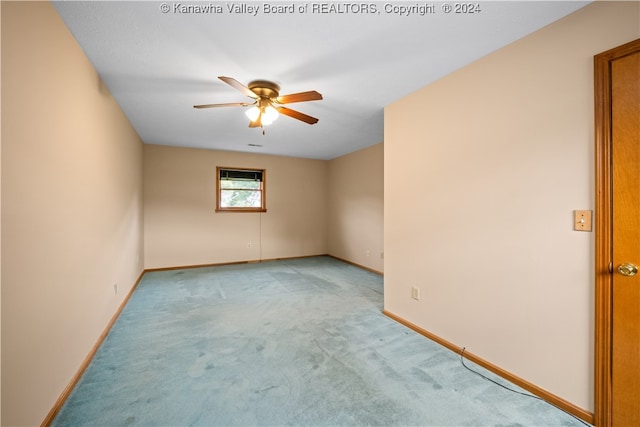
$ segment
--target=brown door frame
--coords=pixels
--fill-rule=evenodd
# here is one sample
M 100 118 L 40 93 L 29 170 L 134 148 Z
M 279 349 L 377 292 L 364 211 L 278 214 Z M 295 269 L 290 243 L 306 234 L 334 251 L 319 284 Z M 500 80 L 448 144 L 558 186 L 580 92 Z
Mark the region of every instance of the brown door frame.
M 612 299 L 613 295 L 612 260 L 613 239 L 612 232 L 612 190 L 611 169 L 612 153 L 611 126 L 611 62 L 640 50 L 640 38 L 618 47 L 594 56 L 595 122 L 595 291 L 595 371 L 594 392 L 595 410 L 594 417 L 595 425 L 601 427 L 611 426 L 612 393 Z

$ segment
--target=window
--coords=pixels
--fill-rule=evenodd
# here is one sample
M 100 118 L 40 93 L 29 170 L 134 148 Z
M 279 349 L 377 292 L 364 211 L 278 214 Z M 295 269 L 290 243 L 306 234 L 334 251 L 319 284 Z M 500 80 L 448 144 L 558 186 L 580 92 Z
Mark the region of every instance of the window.
M 265 170 L 261 169 L 248 169 L 217 167 L 217 202 L 216 211 L 253 212 L 266 212 L 265 187 Z

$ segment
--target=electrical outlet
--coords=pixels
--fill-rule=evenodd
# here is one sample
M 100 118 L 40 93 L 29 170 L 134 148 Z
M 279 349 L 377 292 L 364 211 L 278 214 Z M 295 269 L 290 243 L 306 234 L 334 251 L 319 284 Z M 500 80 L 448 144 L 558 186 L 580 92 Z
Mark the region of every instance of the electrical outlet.
M 366 251 L 366 256 L 369 257 L 370 255 L 370 251 L 368 248 Z
M 249 248 L 252 248 L 252 243 L 250 240 L 247 244 L 248 249 Z
M 420 288 L 413 286 L 412 289 L 412 298 L 416 300 L 420 300 Z
M 114 294 L 117 294 L 118 290 L 118 285 L 117 283 L 113 285 L 114 289 Z

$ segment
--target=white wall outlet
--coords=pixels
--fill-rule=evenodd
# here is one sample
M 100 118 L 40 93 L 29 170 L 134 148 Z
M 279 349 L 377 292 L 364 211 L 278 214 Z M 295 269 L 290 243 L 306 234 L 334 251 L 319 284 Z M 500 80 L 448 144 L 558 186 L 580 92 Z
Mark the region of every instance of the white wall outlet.
M 366 251 L 366 256 L 369 257 L 370 255 L 370 251 L 368 248 Z
M 252 243 L 250 240 L 247 244 L 248 249 L 249 248 L 252 248 Z
M 420 288 L 413 286 L 412 289 L 412 298 L 416 300 L 420 300 Z

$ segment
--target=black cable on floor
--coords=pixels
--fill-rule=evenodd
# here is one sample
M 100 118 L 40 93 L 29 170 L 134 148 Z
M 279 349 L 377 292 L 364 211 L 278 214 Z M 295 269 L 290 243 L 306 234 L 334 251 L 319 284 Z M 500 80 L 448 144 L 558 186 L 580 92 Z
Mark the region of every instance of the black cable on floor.
M 460 359 L 463 366 L 468 370 L 472 372 L 486 380 L 491 382 L 505 389 L 518 394 L 528 397 L 543 401 L 551 405 L 569 415 L 579 421 L 583 424 L 590 427 L 592 426 L 578 417 L 555 405 L 539 397 L 529 393 L 524 393 L 506 386 L 488 377 L 477 371 L 470 368 L 465 364 L 464 359 L 464 354 L 467 347 L 463 347 L 460 355 Z

